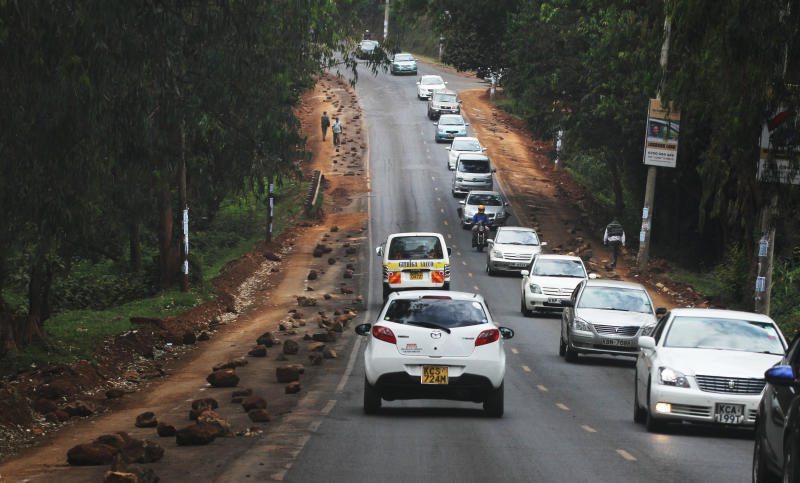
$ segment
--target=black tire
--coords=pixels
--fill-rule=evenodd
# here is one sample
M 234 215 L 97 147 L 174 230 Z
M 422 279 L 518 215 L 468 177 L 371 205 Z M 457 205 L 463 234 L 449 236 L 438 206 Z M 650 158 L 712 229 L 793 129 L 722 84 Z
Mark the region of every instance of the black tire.
M 566 352 L 566 345 L 561 337 L 559 335 L 559 348 L 558 352 L 559 356 L 564 357 Z
M 639 374 L 635 373 L 634 378 L 634 405 L 633 418 L 634 422 L 640 424 L 645 422 L 647 418 L 647 411 L 640 407 L 638 396 L 638 375 Z
M 450 282 L 444 282 L 442 289 L 445 290 L 450 290 Z
M 363 406 L 365 414 L 374 414 L 381 408 L 381 397 L 379 392 L 374 387 L 370 385 L 365 377 L 364 383 Z
M 752 483 L 773 483 L 779 481 L 778 476 L 773 473 L 769 468 L 766 461 L 763 446 L 764 431 L 762 424 L 758 424 L 755 431 L 755 437 L 752 467 Z
M 388 297 L 391 292 L 391 290 L 388 286 L 384 284 L 382 290 L 382 296 L 384 304 L 387 301 Z
M 566 361 L 572 363 L 576 363 L 578 360 L 578 352 L 570 346 L 569 337 L 568 335 L 565 347 L 565 352 L 564 356 Z
M 487 416 L 497 418 L 502 418 L 504 411 L 504 382 L 496 389 L 490 390 L 483 404 L 484 410 Z
M 659 433 L 663 432 L 665 427 L 665 423 L 658 419 L 653 416 L 650 410 L 651 405 L 650 402 L 650 387 L 648 384 L 648 390 L 646 418 L 645 423 L 647 431 L 653 433 Z
M 494 276 L 498 273 L 495 270 L 491 269 L 491 268 L 487 262 L 486 267 L 486 273 L 490 276 Z
M 524 295 L 521 295 L 521 312 L 524 317 L 529 317 L 533 315 L 531 311 L 527 308 L 524 299 Z
M 798 445 L 795 437 L 791 434 L 788 434 L 784 445 L 783 478 L 782 477 L 783 482 L 794 483 L 800 482 L 800 465 L 798 465 Z

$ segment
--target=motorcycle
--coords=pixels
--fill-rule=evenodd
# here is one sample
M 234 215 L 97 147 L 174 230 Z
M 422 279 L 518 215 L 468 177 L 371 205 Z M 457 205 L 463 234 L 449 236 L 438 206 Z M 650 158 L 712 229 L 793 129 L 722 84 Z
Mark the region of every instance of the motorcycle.
M 489 230 L 489 225 L 485 222 L 481 221 L 476 225 L 475 242 L 475 246 L 477 251 L 481 252 L 487 245 L 487 237 Z

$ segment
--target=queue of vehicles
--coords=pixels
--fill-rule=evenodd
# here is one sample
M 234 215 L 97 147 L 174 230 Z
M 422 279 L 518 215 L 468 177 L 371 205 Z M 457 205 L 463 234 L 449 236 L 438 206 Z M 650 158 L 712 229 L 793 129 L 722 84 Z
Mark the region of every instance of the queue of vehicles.
M 558 353 L 569 362 L 576 362 L 582 353 L 635 357 L 633 420 L 653 432 L 664 431 L 668 423 L 689 422 L 756 428 L 752 481 L 771 481 L 780 473 L 785 481 L 800 481 L 800 379 L 800 337 L 789 345 L 775 322 L 765 315 L 725 310 L 689 308 L 658 309 L 642 284 L 599 279 L 588 272 L 580 257 L 541 253 L 545 245 L 532 228 L 506 227 L 508 202 L 493 187 L 493 166 L 477 138 L 467 136 L 466 125 L 459 114 L 445 114 L 441 104 L 432 105 L 438 91 L 450 93 L 440 76 L 423 76 L 417 83 L 417 97 L 429 99 L 428 118 L 439 118 L 434 140 L 449 140 L 447 168 L 454 171 L 452 193 L 465 195 L 457 207 L 462 227 L 470 227 L 477 206 L 484 206 L 497 231 L 487 250 L 486 273 L 508 272 L 521 274 L 521 312 L 525 317 L 538 313 L 562 313 Z M 445 399 L 482 402 L 488 415 L 502 417 L 505 362 L 502 340 L 514 337 L 513 329 L 495 326 L 485 301 L 479 294 L 450 291 L 450 250 L 439 233 L 392 233 L 376 251 L 382 259 L 384 306 L 375 324 L 361 324 L 356 331 L 361 335 L 372 335 L 364 356 L 367 369 L 363 409 L 370 414 L 380 408 L 381 400 L 408 399 Z M 438 126 L 464 126 L 462 131 L 449 133 Z M 460 111 L 460 101 L 447 100 Z M 392 251 L 401 244 L 403 251 Z

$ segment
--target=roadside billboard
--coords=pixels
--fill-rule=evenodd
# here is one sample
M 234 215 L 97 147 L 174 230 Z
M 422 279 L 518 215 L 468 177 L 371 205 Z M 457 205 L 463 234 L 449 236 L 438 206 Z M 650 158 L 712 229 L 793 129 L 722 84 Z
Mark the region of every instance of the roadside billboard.
M 675 167 L 677 158 L 680 117 L 680 113 L 670 109 L 665 109 L 660 99 L 649 99 L 648 120 L 646 130 L 644 156 L 644 164 L 663 167 Z
M 800 185 L 800 146 L 795 138 L 800 122 L 793 111 L 785 110 L 781 110 L 768 122 L 763 124 L 760 142 L 760 153 L 758 162 L 757 181 L 787 184 Z

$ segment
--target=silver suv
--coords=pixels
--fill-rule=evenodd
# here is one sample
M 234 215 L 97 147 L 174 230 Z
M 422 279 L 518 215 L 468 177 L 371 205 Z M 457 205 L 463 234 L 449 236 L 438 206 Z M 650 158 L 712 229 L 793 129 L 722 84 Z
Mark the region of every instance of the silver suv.
M 457 196 L 461 194 L 466 194 L 473 190 L 493 191 L 493 173 L 497 170 L 492 167 L 489 159 L 486 155 L 482 154 L 463 153 L 458 156 L 456 163 L 456 167 L 453 178 L 451 191 L 453 196 Z
M 438 90 L 433 92 L 428 102 L 427 113 L 428 117 L 433 120 L 438 119 L 441 114 L 459 114 L 461 100 L 458 99 L 457 93 L 451 90 Z

